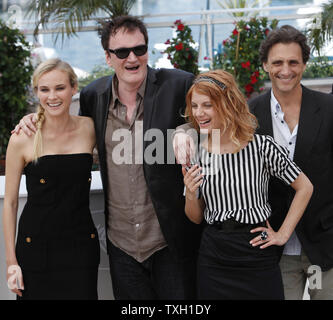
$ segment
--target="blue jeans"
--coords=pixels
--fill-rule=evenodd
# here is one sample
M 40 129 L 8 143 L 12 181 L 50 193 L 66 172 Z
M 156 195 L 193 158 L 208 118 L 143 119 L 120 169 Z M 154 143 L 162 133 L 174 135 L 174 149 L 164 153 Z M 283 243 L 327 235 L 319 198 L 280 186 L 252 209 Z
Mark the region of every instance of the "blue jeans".
M 110 270 L 115 300 L 174 300 L 195 299 L 196 288 L 195 283 L 196 264 L 194 260 L 181 263 L 175 260 L 167 247 L 156 252 L 147 259 L 140 263 L 120 249 L 111 244 L 109 257 L 110 263 Z

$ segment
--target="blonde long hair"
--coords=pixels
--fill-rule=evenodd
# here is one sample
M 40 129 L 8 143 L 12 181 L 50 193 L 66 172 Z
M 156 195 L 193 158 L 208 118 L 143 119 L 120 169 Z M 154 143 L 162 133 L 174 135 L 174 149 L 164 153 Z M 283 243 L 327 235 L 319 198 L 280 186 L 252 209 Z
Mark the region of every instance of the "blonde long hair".
M 245 96 L 241 92 L 238 87 L 233 76 L 229 73 L 223 70 L 215 70 L 203 73 L 202 73 L 196 77 L 193 84 L 189 90 L 186 97 L 186 105 L 185 116 L 198 132 L 200 131 L 199 127 L 192 113 L 192 103 L 191 103 L 193 91 L 195 92 L 209 97 L 214 108 L 225 131 L 228 127 L 230 131 L 230 139 L 237 147 L 235 152 L 238 152 L 241 148 L 241 143 L 251 141 L 258 125 L 257 120 L 250 112 L 248 106 Z
M 70 84 L 73 88 L 77 86 L 78 82 L 77 77 L 73 69 L 68 63 L 57 58 L 52 58 L 54 59 L 49 59 L 45 61 L 38 65 L 38 66 L 35 70 L 32 78 L 33 86 L 36 95 L 38 91 L 38 84 L 39 80 L 44 74 L 54 70 L 59 70 L 65 72 L 69 78 Z M 37 108 L 37 117 L 36 126 L 37 130 L 35 134 L 34 140 L 33 151 L 33 161 L 36 162 L 43 152 L 42 137 L 42 129 L 45 118 L 44 113 L 44 108 L 40 104 Z

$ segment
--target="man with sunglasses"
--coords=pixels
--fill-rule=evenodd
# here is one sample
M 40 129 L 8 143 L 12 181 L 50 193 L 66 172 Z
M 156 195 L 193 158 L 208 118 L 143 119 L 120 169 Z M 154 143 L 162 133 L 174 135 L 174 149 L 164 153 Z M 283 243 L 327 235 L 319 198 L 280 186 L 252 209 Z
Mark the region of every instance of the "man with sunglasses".
M 140 20 L 130 16 L 116 17 L 104 25 L 101 34 L 101 40 L 107 63 L 115 72 L 114 77 L 104 77 L 95 81 L 82 90 L 80 96 L 80 114 L 94 118 L 102 179 L 105 198 L 107 241 L 114 295 L 116 299 L 195 299 L 195 259 L 201 228 L 188 221 L 184 213 L 183 180 L 180 168 L 175 164 L 148 164 L 145 159 L 139 164 L 115 164 L 114 151 L 119 141 L 113 141 L 112 137 L 118 128 L 129 130 L 134 142 L 131 151 L 136 154 L 135 146 L 138 138 L 142 139 L 149 129 L 158 129 L 163 132 L 165 148 L 163 158 L 167 159 L 167 129 L 172 129 L 184 122 L 180 111 L 185 105 L 185 95 L 193 80 L 193 75 L 184 71 L 163 69 L 157 70 L 148 67 L 148 37 L 146 28 Z M 143 151 L 153 142 L 143 140 Z M 136 124 L 143 122 L 143 133 Z
M 114 76 L 107 76 L 96 80 L 83 89 L 80 94 L 80 115 L 93 117 L 96 133 L 96 137 L 105 202 L 106 237 L 114 295 L 116 299 L 136 300 L 173 299 L 195 299 L 195 263 L 201 232 L 201 227 L 189 221 L 184 213 L 183 178 L 180 167 L 174 163 L 168 164 L 170 157 L 166 151 L 171 150 L 174 159 L 170 138 L 167 133 L 168 129 L 173 129 L 185 122 L 182 116 L 185 105 L 185 97 L 194 77 L 192 74 L 180 70 L 162 69 L 153 69 L 148 66 L 148 37 L 146 28 L 140 19 L 129 16 L 115 18 L 104 25 L 101 31 L 101 41 L 105 54 L 107 64 L 115 71 Z M 125 130 L 134 142 L 130 147 L 133 163 L 123 163 L 116 158 L 120 140 L 114 137 Z M 162 155 L 157 155 L 156 159 L 164 159 L 163 164 L 147 160 L 145 150 L 151 150 L 154 142 L 149 136 L 152 128 L 162 134 L 164 150 Z M 33 115 L 26 115 L 17 127 L 29 134 L 28 128 L 34 128 Z

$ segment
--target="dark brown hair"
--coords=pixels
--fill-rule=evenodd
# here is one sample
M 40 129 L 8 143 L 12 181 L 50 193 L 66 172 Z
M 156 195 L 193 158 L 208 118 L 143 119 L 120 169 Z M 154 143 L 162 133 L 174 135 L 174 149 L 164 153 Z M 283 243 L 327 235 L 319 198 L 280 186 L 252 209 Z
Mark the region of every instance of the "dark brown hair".
M 145 44 L 148 45 L 148 35 L 147 30 L 143 22 L 139 19 L 133 16 L 118 16 L 113 19 L 109 21 L 102 23 L 102 27 L 99 31 L 101 38 L 101 43 L 104 50 L 108 50 L 109 42 L 110 37 L 116 34 L 120 29 L 124 28 L 126 31 L 131 32 L 135 31 L 137 28 L 143 35 L 145 40 Z
M 296 43 L 300 45 L 302 52 L 303 63 L 306 64 L 309 58 L 310 54 L 310 48 L 307 44 L 307 40 L 304 34 L 300 32 L 300 31 L 289 25 L 284 25 L 279 28 L 273 29 L 268 35 L 267 40 L 262 41 L 259 52 L 261 63 L 267 62 L 269 51 L 275 44 L 282 43 L 287 44 L 292 43 Z

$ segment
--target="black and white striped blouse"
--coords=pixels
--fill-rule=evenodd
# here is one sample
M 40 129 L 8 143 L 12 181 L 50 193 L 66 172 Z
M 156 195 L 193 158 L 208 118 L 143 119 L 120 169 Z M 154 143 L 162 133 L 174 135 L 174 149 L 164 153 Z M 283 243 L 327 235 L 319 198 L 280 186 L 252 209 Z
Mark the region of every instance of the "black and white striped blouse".
M 232 218 L 241 223 L 255 224 L 267 220 L 271 213 L 271 208 L 268 202 L 268 185 L 270 176 L 278 177 L 286 183 L 290 184 L 297 178 L 301 171 L 294 162 L 289 159 L 287 150 L 276 143 L 270 136 L 258 135 L 254 135 L 254 139 L 245 147 L 236 153 L 220 154 L 209 153 L 205 148 L 201 147 L 200 150 L 202 172 L 205 176 L 201 185 L 201 192 L 206 204 L 204 215 L 207 223 L 211 224 L 218 221 L 223 221 Z

